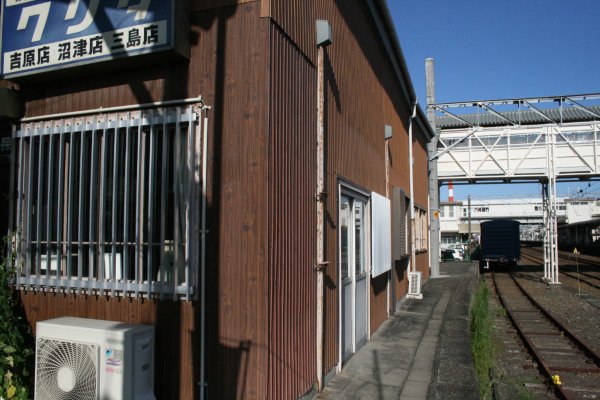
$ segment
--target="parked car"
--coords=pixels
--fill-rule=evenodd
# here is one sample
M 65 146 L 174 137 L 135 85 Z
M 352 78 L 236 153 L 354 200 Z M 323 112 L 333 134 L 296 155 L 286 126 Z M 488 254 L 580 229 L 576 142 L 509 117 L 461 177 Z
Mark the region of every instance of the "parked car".
M 459 253 L 459 258 L 461 261 L 464 257 L 464 249 L 462 245 L 458 244 L 453 244 L 447 247 L 448 250 L 452 250 Z
M 463 260 L 464 255 L 464 251 L 462 249 L 454 248 L 446 248 L 441 251 L 441 257 L 442 261 L 458 261 Z

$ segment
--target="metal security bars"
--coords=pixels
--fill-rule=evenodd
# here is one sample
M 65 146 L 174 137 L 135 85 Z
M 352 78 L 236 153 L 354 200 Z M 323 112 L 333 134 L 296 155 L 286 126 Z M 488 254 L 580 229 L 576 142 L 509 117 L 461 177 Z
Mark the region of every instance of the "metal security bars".
M 13 134 L 13 170 L 16 174 L 12 200 L 14 213 L 13 228 L 16 240 L 17 284 L 20 289 L 135 297 L 190 299 L 196 294 L 198 279 L 198 217 L 202 139 L 197 104 L 182 107 L 161 107 L 23 123 Z

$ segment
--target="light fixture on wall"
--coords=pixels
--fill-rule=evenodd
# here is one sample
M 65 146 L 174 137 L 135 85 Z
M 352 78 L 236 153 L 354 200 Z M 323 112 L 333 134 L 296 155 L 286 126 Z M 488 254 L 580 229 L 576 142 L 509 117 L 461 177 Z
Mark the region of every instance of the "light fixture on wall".
M 385 125 L 384 132 L 384 136 L 385 140 L 391 139 L 393 135 L 393 131 L 392 126 L 389 125 Z
M 331 26 L 327 20 L 316 20 L 316 43 L 318 47 L 325 47 L 331 45 L 333 40 L 332 35 L 332 31 Z

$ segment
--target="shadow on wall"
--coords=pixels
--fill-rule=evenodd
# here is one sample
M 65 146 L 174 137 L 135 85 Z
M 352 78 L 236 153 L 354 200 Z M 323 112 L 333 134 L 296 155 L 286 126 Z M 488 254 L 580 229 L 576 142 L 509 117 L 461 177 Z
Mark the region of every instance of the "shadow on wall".
M 408 289 L 408 283 L 407 274 L 409 266 L 409 258 L 408 256 L 396 261 L 395 259 L 394 264 L 396 280 L 396 301 L 399 301 L 407 293 Z
M 9 192 L 10 188 L 10 174 L 7 172 L 10 171 L 10 147 L 5 150 L 4 145 L 0 150 L 0 171 L 5 171 L 5 173 L 0 174 L 0 209 L 5 210 L 4 212 L 0 213 L 0 230 L 2 237 L 8 232 L 9 224 L 9 219 L 8 212 L 10 196 Z M 0 142 L 5 138 L 10 138 L 12 135 L 12 129 L 10 121 L 2 119 L 0 119 Z M 8 154 L 4 152 L 8 150 Z
M 242 399 L 246 397 L 248 370 L 252 344 L 250 341 L 238 340 L 231 343 L 222 337 L 219 329 L 221 325 L 220 281 L 219 268 L 220 263 L 219 240 L 221 236 L 220 225 L 223 210 L 221 208 L 223 194 L 222 171 L 223 132 L 227 116 L 223 113 L 226 105 L 225 96 L 226 78 L 225 74 L 229 61 L 226 56 L 228 43 L 227 38 L 228 20 L 234 16 L 240 6 L 230 6 L 200 13 L 192 17 L 192 27 L 197 26 L 200 30 L 200 35 L 216 27 L 216 42 L 212 44 L 212 49 L 216 49 L 216 56 L 213 60 L 214 65 L 208 66 L 204 73 L 214 72 L 213 88 L 203 87 L 201 90 L 213 92 L 211 117 L 212 128 L 208 138 L 210 151 L 208 163 L 210 179 L 207 196 L 207 226 L 211 233 L 207 236 L 206 289 L 207 308 L 206 313 L 206 387 L 201 389 L 205 391 L 207 398 L 237 398 Z M 200 307 L 196 309 L 197 330 L 199 333 Z M 195 354 L 199 354 L 199 335 L 196 336 L 195 344 L 198 348 Z M 200 371 L 197 365 L 194 372 L 194 377 L 199 377 Z

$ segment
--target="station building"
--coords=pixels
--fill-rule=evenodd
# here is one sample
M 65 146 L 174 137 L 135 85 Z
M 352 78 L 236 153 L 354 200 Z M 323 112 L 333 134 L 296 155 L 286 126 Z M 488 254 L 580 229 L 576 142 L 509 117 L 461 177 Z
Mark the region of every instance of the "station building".
M 521 224 L 521 240 L 538 242 L 543 240 L 544 213 L 542 200 L 534 197 L 512 198 L 480 198 L 471 200 L 470 218 L 471 222 L 471 233 L 475 235 L 480 233 L 480 223 L 487 220 L 504 219 L 518 220 Z M 560 244 L 590 244 L 595 241 L 590 234 L 584 234 L 578 233 L 575 240 L 577 229 L 581 230 L 585 226 L 593 226 L 595 221 L 600 217 L 600 203 L 595 197 L 558 197 L 556 206 Z M 468 235 L 469 207 L 467 201 L 441 201 L 440 206 L 440 242 L 442 248 L 466 241 Z
M 377 330 L 408 291 L 408 268 L 429 278 L 428 229 L 428 167 L 426 145 L 433 134 L 417 101 L 385 0 L 328 2 L 260 0 L 148 1 L 145 8 L 132 1 L 104 0 L 95 2 L 4 3 L 3 16 L 1 107 L 3 158 L 11 167 L 2 189 L 9 197 L 7 229 L 13 236 L 18 267 L 17 286 L 30 324 L 62 315 L 153 325 L 155 329 L 155 395 L 162 399 L 226 398 L 267 399 L 297 398 L 312 393 L 343 368 L 345 363 Z M 318 204 L 323 204 L 323 239 L 319 237 Z M 30 12 L 44 13 L 46 19 L 24 18 Z M 324 136 L 323 152 L 318 145 L 319 123 Z M 324 77 L 323 97 L 319 97 L 319 73 Z

